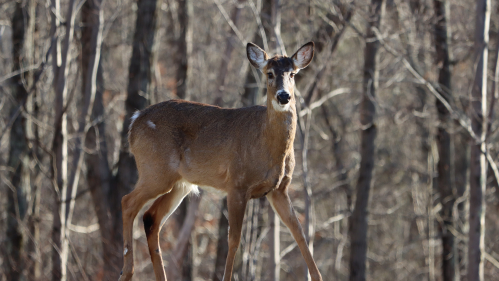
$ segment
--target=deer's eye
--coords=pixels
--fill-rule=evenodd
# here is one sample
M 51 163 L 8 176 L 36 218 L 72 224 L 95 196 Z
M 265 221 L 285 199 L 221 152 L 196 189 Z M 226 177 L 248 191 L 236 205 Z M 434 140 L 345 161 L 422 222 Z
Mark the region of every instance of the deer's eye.
M 268 79 L 273 79 L 274 77 L 273 73 L 267 73 L 268 77 Z
M 290 73 L 290 78 L 294 78 L 295 74 L 296 73 Z

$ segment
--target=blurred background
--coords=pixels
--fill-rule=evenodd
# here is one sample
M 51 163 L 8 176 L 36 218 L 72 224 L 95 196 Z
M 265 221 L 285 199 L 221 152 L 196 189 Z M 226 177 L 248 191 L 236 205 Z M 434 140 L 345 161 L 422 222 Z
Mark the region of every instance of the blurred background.
M 315 41 L 315 57 L 310 66 L 295 77 L 299 123 L 295 141 L 296 167 L 290 195 L 324 280 L 497 280 L 499 265 L 498 117 L 494 114 L 498 91 L 499 2 L 485 0 L 139 0 L 0 0 L 0 280 L 118 280 L 122 265 L 121 197 L 132 190 L 138 175 L 126 141 L 131 114 L 152 104 L 174 98 L 232 107 L 265 105 L 265 79 L 246 59 L 246 42 L 254 42 L 271 54 L 293 54 L 304 42 Z M 221 280 L 227 251 L 227 204 L 220 195 L 204 192 L 199 196 L 189 196 L 164 226 L 159 238 L 169 280 Z M 248 205 L 233 280 L 308 280 L 306 265 L 287 228 L 277 220 L 266 199 L 255 199 Z M 135 280 L 155 280 L 141 218 L 144 208 L 134 223 Z

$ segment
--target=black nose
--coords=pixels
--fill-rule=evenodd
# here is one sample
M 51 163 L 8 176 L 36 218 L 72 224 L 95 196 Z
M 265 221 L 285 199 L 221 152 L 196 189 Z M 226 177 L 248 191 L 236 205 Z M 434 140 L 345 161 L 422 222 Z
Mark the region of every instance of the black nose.
M 286 104 L 288 103 L 290 99 L 290 95 L 286 92 L 282 92 L 277 95 L 277 98 L 280 104 Z

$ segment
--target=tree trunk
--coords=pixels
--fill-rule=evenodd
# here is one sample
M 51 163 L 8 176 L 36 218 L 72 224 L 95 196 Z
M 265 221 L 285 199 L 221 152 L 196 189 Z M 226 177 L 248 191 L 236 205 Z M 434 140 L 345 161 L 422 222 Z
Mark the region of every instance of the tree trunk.
M 225 89 L 226 78 L 231 60 L 231 56 L 235 45 L 238 39 L 236 38 L 235 33 L 231 28 L 229 33 L 226 38 L 225 49 L 225 53 L 222 57 L 222 59 L 218 74 L 217 84 L 217 88 L 215 89 L 216 95 L 214 105 L 222 106 Z M 239 20 L 242 8 L 242 0 L 237 0 L 233 8 L 230 18 L 234 25 L 238 27 Z
M 189 21 L 191 5 L 190 0 L 178 0 L 178 17 L 180 28 L 180 32 L 179 37 L 177 40 L 177 51 L 176 55 L 177 61 L 176 82 L 177 80 L 176 93 L 179 99 L 188 99 L 187 86 L 188 64 L 188 57 L 190 53 L 190 38 L 191 34 L 190 30 Z
M 269 266 L 270 280 L 275 281 L 280 281 L 280 225 L 281 221 L 278 215 L 273 208 L 268 208 L 268 213 L 270 230 L 269 233 L 271 234 L 270 239 L 269 247 L 271 249 L 269 260 L 270 258 Z M 270 12 L 271 12 L 269 33 L 267 33 L 270 37 L 272 42 L 269 46 L 271 52 L 279 52 L 280 49 L 285 49 L 279 43 L 280 30 L 281 23 L 280 22 L 280 0 L 273 0 L 268 4 L 271 5 Z M 308 221 L 304 222 L 307 226 Z M 308 231 L 306 227 L 305 231 Z M 306 270 L 306 271 L 308 275 L 308 270 Z
M 91 14 L 81 16 L 89 28 L 83 28 L 82 37 L 82 53 L 83 70 L 82 77 L 82 100 L 83 102 L 78 120 L 78 128 L 74 139 L 75 145 L 68 183 L 68 191 L 65 199 L 66 209 L 65 217 L 68 225 L 71 223 L 75 202 L 75 198 L 83 159 L 83 144 L 85 143 L 86 127 L 90 120 L 91 112 L 92 114 L 97 88 L 97 74 L 100 63 L 102 39 L 103 21 L 103 15 L 101 10 L 102 0 L 89 0 L 84 3 L 86 12 Z
M 121 198 L 132 190 L 138 178 L 138 175 L 134 159 L 128 150 L 128 132 L 132 115 L 138 110 L 144 109 L 148 104 L 150 93 L 150 86 L 153 76 L 151 64 L 151 59 L 153 56 L 158 8 L 157 6 L 160 1 L 154 0 L 139 0 L 137 4 L 137 15 L 136 24 L 133 41 L 133 46 L 129 69 L 129 81 L 126 101 L 125 102 L 125 115 L 121 135 L 121 145 L 118 163 L 118 170 L 108 195 L 111 215 L 113 225 L 114 233 L 113 241 L 123 241 L 122 224 Z M 120 244 L 117 253 L 123 253 L 122 245 Z
M 437 185 L 440 196 L 440 202 L 442 206 L 440 213 L 443 222 L 439 227 L 440 234 L 442 241 L 442 275 L 444 281 L 450 281 L 455 280 L 455 237 L 449 229 L 454 227 L 453 208 L 455 200 L 455 188 L 452 183 L 451 176 L 454 170 L 454 164 L 451 160 L 451 154 L 452 140 L 448 130 L 451 125 L 450 114 L 441 101 L 437 99 L 436 104 L 439 120 L 439 125 L 436 138 L 439 157 L 437 165 L 438 178 L 437 179 Z M 452 99 L 451 80 L 451 71 L 447 25 L 447 2 L 444 0 L 434 0 L 434 8 L 436 20 L 434 31 L 436 54 L 436 64 L 439 69 L 438 85 L 437 89 L 447 102 Z
M 5 275 L 8 280 L 26 280 L 25 272 L 26 262 L 26 258 L 25 254 L 27 242 L 27 238 L 23 231 L 22 223 L 23 224 L 28 211 L 28 198 L 30 190 L 29 184 L 29 180 L 23 179 L 23 175 L 26 175 L 25 169 L 29 169 L 28 164 L 29 159 L 28 155 L 29 151 L 27 140 L 26 123 L 26 118 L 22 113 L 15 118 L 10 132 L 8 166 L 11 173 L 9 176 L 10 183 L 7 189 L 7 221 L 4 263 L 5 261 Z M 24 16 L 30 6 L 30 2 L 25 3 L 17 2 L 11 22 L 12 26 L 13 60 L 13 72 L 23 68 L 23 52 L 26 40 L 26 29 L 30 19 Z M 15 101 L 11 108 L 11 115 L 16 111 L 18 106 L 24 103 L 28 96 L 28 94 L 23 84 L 23 78 L 21 73 L 11 78 L 12 88 L 12 95 Z
M 82 132 L 85 136 L 84 142 L 87 152 L 84 156 L 87 169 L 86 179 L 88 184 L 94 208 L 97 215 L 101 237 L 101 242 L 103 251 L 104 271 L 103 280 L 116 280 L 119 276 L 121 261 L 121 256 L 118 249 L 121 242 L 113 239 L 117 230 L 110 226 L 110 207 L 107 196 L 110 190 L 110 184 L 111 172 L 107 158 L 107 144 L 105 138 L 105 130 L 103 96 L 103 90 L 104 82 L 100 58 L 101 54 L 99 50 L 101 43 L 99 38 L 102 31 L 103 17 L 101 7 L 102 3 L 98 0 L 87 1 L 83 4 L 81 12 L 82 22 L 81 39 L 82 51 L 81 58 L 82 80 L 82 92 L 87 96 L 94 96 L 93 106 L 90 106 L 91 112 L 91 120 L 86 120 L 85 124 L 92 120 L 97 120 L 97 124 L 89 129 L 87 132 Z
M 247 106 L 258 105 L 264 92 L 265 92 L 266 88 L 260 86 L 265 86 L 264 81 L 261 81 L 261 73 L 256 69 L 250 66 L 246 75 L 244 92 L 242 96 L 242 102 L 243 106 Z M 265 49 L 267 45 L 268 38 L 264 38 L 263 35 L 267 36 L 272 34 L 270 19 L 271 12 L 272 6 L 271 7 L 272 1 L 263 1 L 261 9 L 259 13 L 260 18 L 259 23 L 262 24 L 258 26 L 254 36 L 252 42 L 261 47 Z
M 127 98 L 125 102 L 125 114 L 122 132 L 121 133 L 122 142 L 118 165 L 117 188 L 122 192 L 121 197 L 131 191 L 137 179 L 137 172 L 134 159 L 128 152 L 128 142 L 127 137 L 130 124 L 130 120 L 135 111 L 143 109 L 147 106 L 150 92 L 149 86 L 152 78 L 151 67 L 151 60 L 156 29 L 157 9 L 157 0 L 140 0 L 137 4 L 137 18 L 133 41 L 133 46 L 129 69 L 129 81 L 127 94 Z M 121 220 L 121 215 L 117 217 Z
M 355 281 L 366 280 L 367 233 L 368 229 L 367 219 L 367 211 L 373 168 L 374 164 L 376 128 L 374 121 L 375 113 L 375 105 L 373 102 L 376 96 L 376 91 L 378 82 L 377 63 L 377 54 L 379 46 L 379 42 L 376 38 L 374 28 L 379 29 L 381 20 L 384 12 L 384 0 L 372 0 L 370 7 L 370 18 L 367 29 L 366 41 L 364 71 L 363 89 L 364 93 L 362 99 L 360 107 L 360 120 L 362 125 L 360 155 L 361 153 L 361 160 L 357 185 L 355 206 L 349 221 L 351 248 L 349 265 L 350 265 L 350 280 Z
M 52 238 L 54 245 L 52 252 L 52 280 L 57 281 L 61 280 L 66 281 L 67 262 L 68 254 L 67 228 L 66 205 L 62 202 L 67 196 L 68 189 L 67 180 L 67 165 L 68 157 L 67 134 L 67 116 L 66 112 L 68 88 L 67 85 L 67 75 L 68 77 L 70 59 L 69 52 L 71 43 L 73 38 L 75 17 L 73 13 L 74 0 L 70 0 L 68 4 L 68 9 L 66 15 L 66 29 L 61 52 L 57 52 L 56 56 L 53 60 L 60 56 L 61 62 L 59 69 L 54 69 L 56 82 L 54 83 L 55 97 L 55 114 L 54 127 L 55 131 L 52 146 L 52 150 L 54 153 L 52 168 L 52 174 L 55 184 L 55 203 L 53 207 L 53 217 Z M 57 0 L 55 0 L 55 7 L 58 7 Z
M 470 196 L 469 219 L 468 269 L 468 280 L 475 280 L 479 281 L 484 280 L 484 255 L 485 247 L 484 243 L 485 227 L 485 195 L 487 170 L 488 166 L 485 153 L 486 149 L 487 119 L 486 117 L 487 103 L 487 68 L 489 33 L 490 11 L 491 0 L 477 0 L 476 11 L 475 42 L 475 48 L 477 63 L 476 74 L 472 90 L 472 94 L 470 112 L 471 125 L 476 138 L 472 140 L 471 146 L 470 169 Z
M 32 236 L 28 246 L 28 254 L 30 258 L 27 280 L 38 280 L 41 275 L 41 258 L 39 249 L 40 241 L 40 214 L 41 188 L 36 183 L 31 185 L 31 196 L 30 217 L 28 223 L 29 232 Z M 27 76 L 27 83 L 32 94 L 28 98 L 26 105 L 27 111 L 31 113 L 26 123 L 27 137 L 31 140 L 31 153 L 30 158 L 33 162 L 33 158 L 42 159 L 42 156 L 39 150 L 40 139 L 38 126 L 35 124 L 34 120 L 39 118 L 39 105 L 37 101 L 37 91 L 35 85 L 34 72 L 29 72 Z M 33 65 L 35 62 L 36 13 L 37 9 L 37 1 L 29 1 L 29 20 L 25 45 L 25 50 L 29 65 Z M 36 165 L 30 175 L 32 183 L 36 181 L 41 172 L 40 166 Z
M 217 250 L 215 262 L 215 268 L 212 279 L 214 281 L 221 281 L 223 278 L 226 259 L 228 252 L 228 220 L 226 215 L 227 213 L 227 198 L 222 199 L 218 233 Z M 245 90 L 242 96 L 242 100 L 243 106 L 250 106 L 255 105 L 258 100 L 259 93 L 259 89 L 257 85 L 257 81 L 250 65 L 246 78 Z M 228 63 L 228 59 L 225 58 L 220 67 L 219 74 L 219 78 L 217 92 L 225 83 L 225 76 L 227 72 Z M 271 1 L 264 1 L 263 4 L 262 11 L 260 11 L 260 18 L 261 22 L 266 21 L 270 18 Z M 231 31 L 226 43 L 226 56 L 231 54 L 233 49 L 231 42 L 231 37 L 233 37 L 233 31 Z M 236 24 L 240 13 L 241 8 L 235 6 L 230 19 Z M 259 39 L 254 41 L 258 46 L 263 46 L 263 40 L 261 36 L 259 38 L 260 27 L 258 27 L 254 38 Z M 213 104 L 222 105 L 223 101 L 222 96 L 217 94 Z M 265 34 L 269 34 L 267 28 L 271 25 L 263 24 Z M 238 272 L 237 266 L 236 264 L 233 272 Z M 266 17 L 261 14 L 266 12 Z M 258 76 L 259 72 L 255 71 Z
M 180 30 L 179 36 L 176 41 L 177 52 L 176 61 L 177 70 L 176 73 L 176 79 L 177 83 L 176 90 L 177 97 L 183 99 L 189 99 L 190 95 L 187 91 L 187 85 L 189 61 L 189 56 L 191 52 L 191 34 L 189 22 L 191 12 L 192 3 L 188 0 L 177 0 L 178 6 L 177 12 Z M 184 255 L 180 263 L 183 268 L 176 271 L 175 276 L 181 277 L 184 280 L 191 280 L 192 278 L 193 255 L 189 252 L 192 248 L 189 240 L 186 248 L 181 251 Z M 191 201 L 184 199 L 178 209 L 179 211 L 175 217 L 176 222 L 179 228 L 188 223 L 187 218 L 189 208 L 193 208 L 196 206 L 190 206 Z M 176 239 L 179 239 L 178 234 Z M 172 266 L 170 270 L 174 269 Z M 172 274 L 173 270 L 169 273 Z

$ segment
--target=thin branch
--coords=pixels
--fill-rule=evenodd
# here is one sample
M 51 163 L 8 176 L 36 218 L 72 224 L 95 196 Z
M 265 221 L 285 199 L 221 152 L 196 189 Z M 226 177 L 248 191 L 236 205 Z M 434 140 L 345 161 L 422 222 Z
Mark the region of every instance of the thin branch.
M 487 160 L 494 174 L 495 179 L 499 187 L 499 170 L 495 162 L 490 154 L 489 149 L 486 150 L 488 151 L 483 152 L 482 150 L 482 153 L 486 154 Z
M 429 91 L 442 103 L 449 112 L 451 114 L 451 118 L 457 121 L 468 133 L 477 143 L 481 142 L 480 140 L 473 131 L 471 127 L 471 121 L 466 115 L 459 111 L 455 110 L 435 88 L 434 86 L 419 73 L 416 70 L 407 59 L 393 48 L 386 43 L 377 28 L 373 28 L 375 34 L 381 45 L 391 54 L 395 57 L 401 59 L 406 68 L 422 85 L 426 86 Z
M 3 137 L 13 124 L 16 118 L 18 117 L 26 103 L 29 97 L 34 91 L 36 87 L 37 82 L 40 80 L 42 74 L 46 68 L 46 65 L 51 53 L 53 45 L 54 45 L 56 38 L 57 37 L 53 37 L 51 41 L 51 43 L 46 53 L 45 57 L 39 65 L 38 70 L 35 74 L 33 82 L 24 100 L 18 106 L 14 113 L 11 116 L 7 124 L 3 129 L 1 134 L 0 135 L 0 141 L 1 141 Z
M 326 221 L 318 227 L 318 230 L 322 230 L 326 228 L 331 224 L 335 222 L 337 222 L 349 217 L 350 217 L 351 213 L 349 212 L 345 214 L 341 214 L 331 217 Z
M 238 29 L 230 18 L 225 10 L 218 0 L 213 0 L 224 17 L 227 22 L 242 44 L 242 46 L 246 46 L 247 42 L 242 34 Z
M 452 119 L 457 120 L 460 125 L 466 130 L 469 135 L 477 144 L 481 143 L 480 139 L 474 132 L 471 126 L 471 122 L 468 116 L 459 111 L 453 109 L 452 107 L 445 99 L 435 88 L 432 84 L 421 75 L 416 70 L 408 60 L 385 42 L 380 33 L 378 29 L 374 28 L 374 31 L 378 40 L 379 40 L 381 45 L 391 54 L 396 57 L 401 59 L 404 64 L 406 68 L 421 84 L 425 85 L 430 92 L 443 104 L 450 113 Z M 497 182 L 499 185 L 499 170 L 496 164 L 493 160 L 488 151 L 480 151 L 486 155 L 487 162 L 488 162 L 494 172 L 494 175 Z M 494 100 L 497 93 L 495 91 L 494 96 Z M 493 105 L 491 105 L 491 109 L 493 109 Z M 499 75 L 496 72 L 495 76 Z
M 96 231 L 100 228 L 98 223 L 93 224 L 88 226 L 82 226 L 70 224 L 68 224 L 68 229 L 72 231 L 77 233 L 88 234 Z
M 485 259 L 491 263 L 497 268 L 499 268 L 499 261 L 497 260 L 491 255 L 486 252 L 483 252 L 484 256 Z
M 499 90 L 497 86 L 497 83 L 499 79 L 499 71 L 498 67 L 499 63 L 499 43 L 496 49 L 496 60 L 494 65 L 493 66 L 493 78 L 491 87 L 492 97 L 490 104 L 489 110 L 488 121 L 487 133 L 487 137 L 488 139 L 491 128 L 492 122 L 494 115 L 494 110 L 495 104 L 499 94 Z
M 329 99 L 336 96 L 347 93 L 348 93 L 352 90 L 349 88 L 341 88 L 334 90 L 319 99 L 303 109 L 299 112 L 299 116 L 302 117 L 306 115 L 308 111 L 312 111 L 316 108 L 320 106 Z
M 20 74 L 25 73 L 38 68 L 40 67 L 40 64 L 33 64 L 35 65 L 31 65 L 12 72 L 0 78 L 0 84 L 4 83 L 6 81 L 11 78 Z
M 262 39 L 264 50 L 270 50 L 268 44 L 267 38 L 261 19 L 260 12 L 258 11 L 257 10 L 255 5 L 253 1 L 251 0 L 249 0 L 249 4 L 255 17 L 255 19 L 257 23 L 260 34 L 260 35 L 262 38 Z

